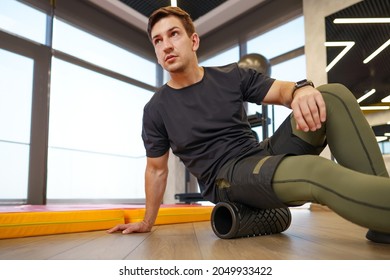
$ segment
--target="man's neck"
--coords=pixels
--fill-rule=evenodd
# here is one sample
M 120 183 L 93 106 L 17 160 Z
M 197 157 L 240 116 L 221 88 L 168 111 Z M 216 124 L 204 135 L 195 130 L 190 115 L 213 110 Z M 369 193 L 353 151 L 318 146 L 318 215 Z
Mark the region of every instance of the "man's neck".
M 176 73 L 170 73 L 171 78 L 168 82 L 168 85 L 173 88 L 178 89 L 190 86 L 202 80 L 204 74 L 204 70 L 203 67 L 201 67 L 197 65 L 197 66 L 184 72 Z

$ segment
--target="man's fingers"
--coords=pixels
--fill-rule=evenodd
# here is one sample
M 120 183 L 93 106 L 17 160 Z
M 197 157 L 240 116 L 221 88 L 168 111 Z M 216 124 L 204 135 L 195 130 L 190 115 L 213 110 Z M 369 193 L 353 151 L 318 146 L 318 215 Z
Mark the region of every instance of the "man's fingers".
M 297 125 L 297 129 L 302 130 L 306 132 L 309 131 L 309 126 L 307 122 L 307 114 L 311 114 L 310 113 L 305 103 L 299 103 L 294 106 L 293 111 L 294 117 L 296 121 Z
M 297 128 L 306 132 L 311 131 L 315 131 L 322 127 L 322 123 L 326 121 L 326 107 L 325 103 L 321 94 L 307 95 L 302 95 L 296 98 L 297 100 L 292 104 L 292 108 L 294 113 L 294 117 L 297 124 Z
M 129 228 L 126 229 L 121 232 L 124 234 L 128 234 L 133 232 L 133 230 Z
M 324 100 L 321 94 L 317 96 L 316 95 L 316 100 L 317 106 L 319 110 L 321 124 L 325 122 L 327 117 L 326 114 L 326 105 Z
M 311 131 L 314 131 L 320 128 L 321 128 L 322 125 L 320 117 L 320 112 L 315 99 L 314 98 L 308 100 L 308 105 L 310 112 L 310 116 L 308 113 L 308 118 L 307 122 Z
M 148 230 L 142 228 L 142 223 L 130 223 L 128 224 L 119 224 L 112 228 L 107 230 L 108 233 L 112 233 L 115 232 L 120 231 L 124 234 L 127 234 L 135 232 L 145 232 Z
M 127 230 L 129 225 L 123 224 L 118 224 L 118 225 L 106 231 L 109 233 L 118 232 L 116 231 L 120 231 L 124 232 L 122 231 Z
M 112 233 L 117 231 L 120 230 L 120 226 L 122 225 L 116 225 L 116 226 L 112 228 L 107 230 L 108 233 Z

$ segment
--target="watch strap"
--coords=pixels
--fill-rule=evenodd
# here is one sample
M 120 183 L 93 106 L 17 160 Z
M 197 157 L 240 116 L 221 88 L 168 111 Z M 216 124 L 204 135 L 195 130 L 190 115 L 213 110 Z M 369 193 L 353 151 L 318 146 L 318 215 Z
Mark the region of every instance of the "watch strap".
M 310 86 L 314 88 L 315 87 L 313 82 L 311 80 L 303 79 L 305 80 L 301 80 L 295 83 L 294 88 L 292 93 L 292 97 L 293 99 L 296 91 L 296 90 L 306 86 Z

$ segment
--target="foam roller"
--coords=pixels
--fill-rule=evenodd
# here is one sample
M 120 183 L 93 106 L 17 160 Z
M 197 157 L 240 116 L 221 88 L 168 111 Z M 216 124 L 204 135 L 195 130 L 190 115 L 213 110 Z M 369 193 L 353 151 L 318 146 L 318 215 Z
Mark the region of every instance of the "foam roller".
M 238 203 L 220 202 L 215 205 L 211 214 L 211 223 L 213 231 L 219 238 L 226 239 L 264 235 L 267 235 L 284 232 L 291 225 L 291 213 L 289 208 L 263 209 L 252 208 Z

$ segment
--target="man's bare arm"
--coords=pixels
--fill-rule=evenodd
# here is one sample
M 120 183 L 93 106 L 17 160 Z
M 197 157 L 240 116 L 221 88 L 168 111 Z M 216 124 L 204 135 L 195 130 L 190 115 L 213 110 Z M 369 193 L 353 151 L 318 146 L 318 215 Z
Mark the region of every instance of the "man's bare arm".
M 134 232 L 149 232 L 152 228 L 156 220 L 166 187 L 167 180 L 168 174 L 168 162 L 169 152 L 160 157 L 156 158 L 147 157 L 147 165 L 145 171 L 145 182 L 146 204 L 146 210 L 145 215 L 143 221 L 136 223 L 120 224 L 112 228 L 106 232 L 111 233 L 118 231 L 122 231 L 122 233 L 126 234 Z
M 325 103 L 321 94 L 317 89 L 310 86 L 305 86 L 294 91 L 295 82 L 290 82 L 276 80 L 271 87 L 263 101 L 264 104 L 283 105 L 293 110 L 293 114 L 297 124 L 297 129 L 305 131 L 314 131 L 322 127 L 322 123 L 326 121 L 326 108 Z

